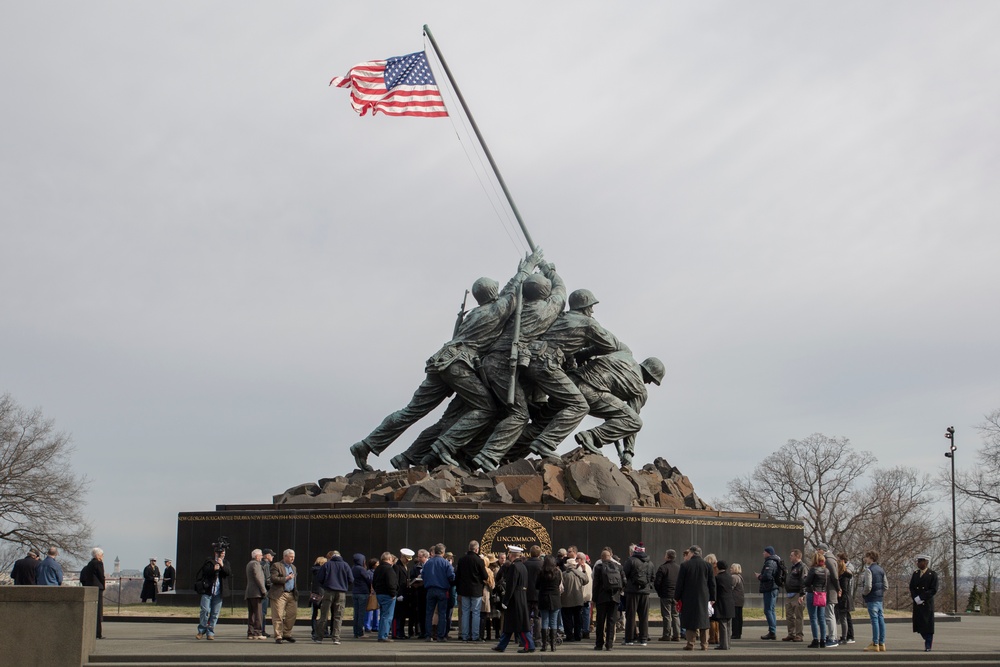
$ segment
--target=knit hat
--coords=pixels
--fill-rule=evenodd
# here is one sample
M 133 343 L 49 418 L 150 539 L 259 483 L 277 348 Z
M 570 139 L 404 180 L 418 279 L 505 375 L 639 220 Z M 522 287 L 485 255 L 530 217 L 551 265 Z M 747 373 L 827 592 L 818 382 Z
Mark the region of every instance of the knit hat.
M 636 544 L 634 548 L 634 553 L 645 553 L 645 550 L 644 545 L 641 541 L 640 543 Z
M 776 554 L 775 550 L 772 546 L 768 546 L 763 550 L 766 552 L 771 556 L 775 556 Z

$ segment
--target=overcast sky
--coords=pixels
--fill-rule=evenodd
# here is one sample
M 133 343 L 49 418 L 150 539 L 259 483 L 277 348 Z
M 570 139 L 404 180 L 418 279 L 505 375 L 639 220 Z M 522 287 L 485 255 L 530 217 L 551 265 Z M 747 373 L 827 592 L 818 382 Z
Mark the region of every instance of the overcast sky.
M 92 481 L 88 504 L 96 542 L 130 569 L 174 554 L 177 512 L 213 510 L 218 503 L 263 503 L 290 486 L 352 470 L 348 447 L 406 401 L 423 377 L 423 363 L 450 335 L 462 293 L 480 274 L 507 280 L 525 247 L 476 176 L 474 148 L 457 119 L 357 118 L 344 91 L 326 85 L 358 62 L 420 51 L 422 24 L 430 24 L 533 236 L 572 288 L 590 288 L 600 301 L 595 316 L 642 357 L 658 355 L 668 367 L 663 387 L 652 388 L 637 446 L 638 464 L 662 455 L 688 475 L 706 500 L 724 495 L 726 483 L 784 444 L 815 432 L 848 438 L 886 466 L 909 465 L 934 473 L 946 466 L 944 428 L 955 425 L 959 467 L 969 467 L 980 443 L 973 426 L 1000 404 L 1000 113 L 1000 4 L 993 2 L 699 2 L 420 2 L 8 2 L 0 30 L 0 388 L 73 435 L 75 468 Z M 373 463 L 384 468 L 434 416 L 405 435 Z

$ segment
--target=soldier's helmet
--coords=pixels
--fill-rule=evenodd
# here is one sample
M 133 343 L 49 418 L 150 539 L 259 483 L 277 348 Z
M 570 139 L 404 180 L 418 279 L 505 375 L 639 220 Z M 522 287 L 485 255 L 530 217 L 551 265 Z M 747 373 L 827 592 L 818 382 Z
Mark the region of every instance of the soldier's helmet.
M 551 282 L 543 275 L 539 273 L 533 273 L 522 283 L 522 292 L 525 300 L 532 301 L 547 298 L 551 293 Z
M 471 291 L 478 304 L 481 305 L 495 301 L 498 297 L 499 286 L 497 281 L 487 277 L 481 277 L 473 283 Z
M 599 303 L 591 291 L 586 289 L 578 289 L 571 293 L 568 298 L 568 302 L 570 310 L 581 310 L 587 307 L 595 305 Z
M 659 386 L 665 374 L 665 368 L 662 362 L 657 357 L 650 357 L 641 362 L 640 366 L 652 377 L 655 384 Z

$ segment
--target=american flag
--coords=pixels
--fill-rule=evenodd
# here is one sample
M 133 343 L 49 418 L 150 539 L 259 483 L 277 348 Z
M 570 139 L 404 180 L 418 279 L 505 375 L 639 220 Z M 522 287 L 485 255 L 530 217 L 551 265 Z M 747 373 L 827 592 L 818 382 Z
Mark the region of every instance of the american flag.
M 448 115 L 440 92 L 428 63 L 425 53 L 422 51 L 403 56 L 366 62 L 353 66 L 346 76 L 333 78 L 329 84 L 351 89 L 352 107 L 363 117 L 370 108 L 373 115 L 380 111 L 389 116 L 443 117 Z

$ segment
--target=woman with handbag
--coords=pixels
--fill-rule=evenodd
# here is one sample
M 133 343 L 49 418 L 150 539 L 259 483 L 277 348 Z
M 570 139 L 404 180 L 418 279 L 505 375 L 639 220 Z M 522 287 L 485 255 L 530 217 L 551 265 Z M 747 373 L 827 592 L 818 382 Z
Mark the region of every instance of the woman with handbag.
M 827 599 L 827 586 L 829 574 L 823 553 L 816 552 L 813 556 L 812 565 L 803 581 L 803 589 L 806 593 L 806 600 L 813 640 L 807 648 L 826 648 L 825 636 L 826 630 L 825 618 Z

